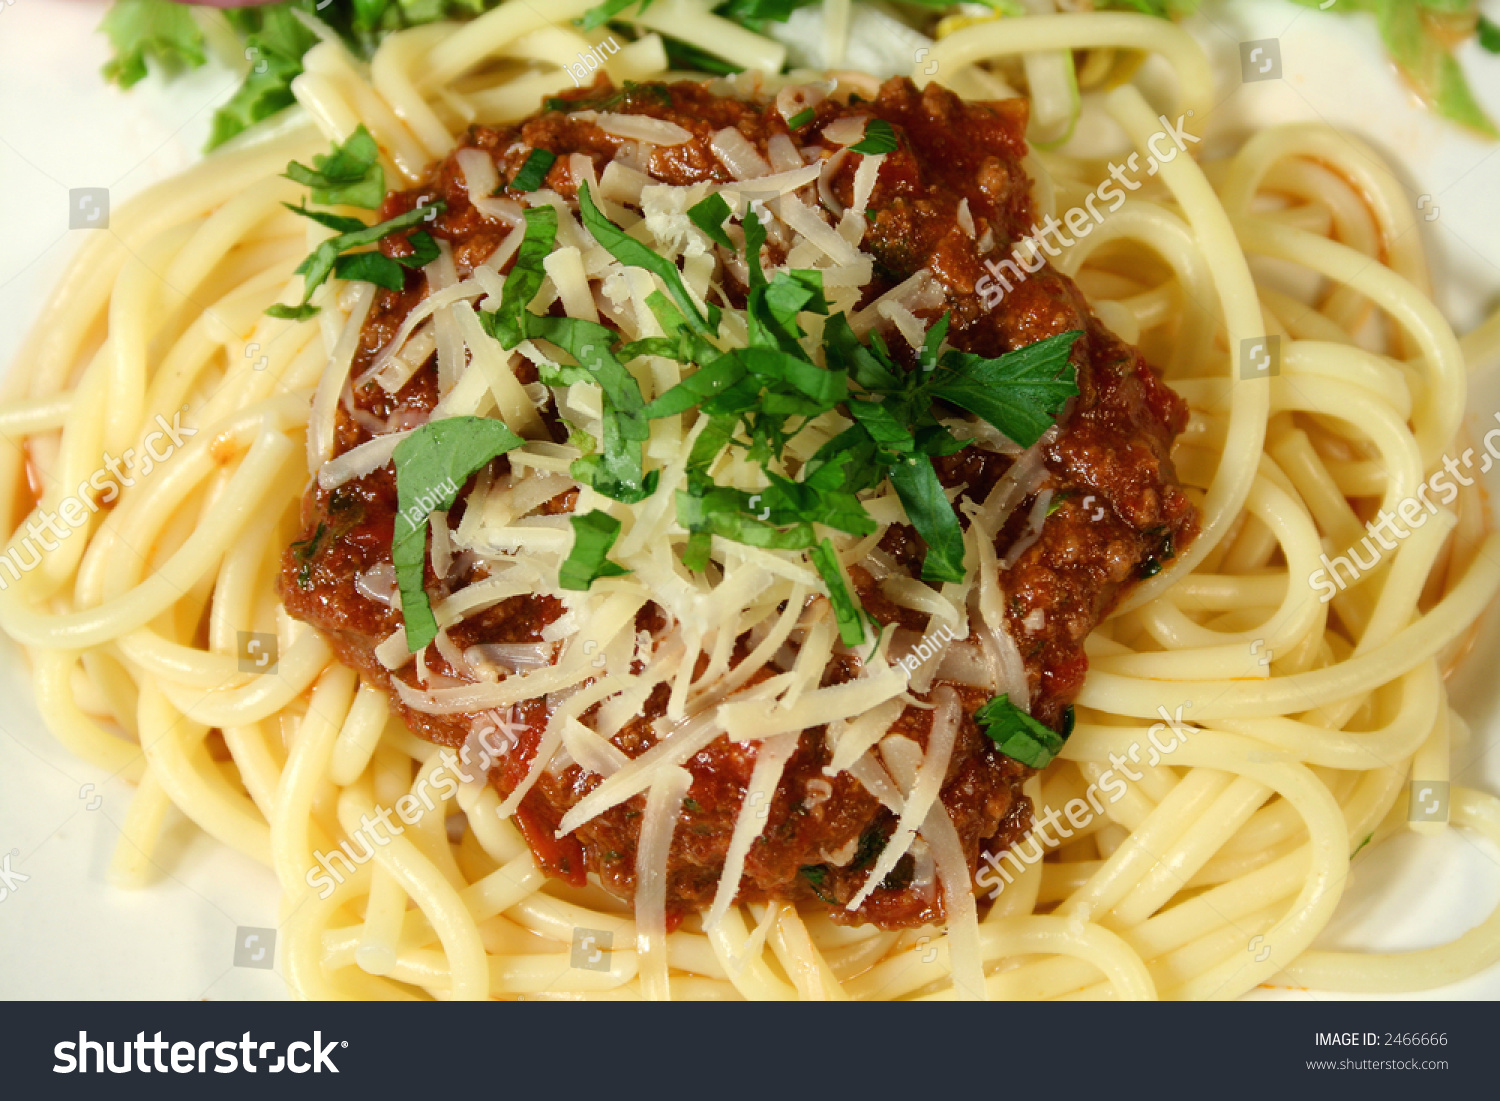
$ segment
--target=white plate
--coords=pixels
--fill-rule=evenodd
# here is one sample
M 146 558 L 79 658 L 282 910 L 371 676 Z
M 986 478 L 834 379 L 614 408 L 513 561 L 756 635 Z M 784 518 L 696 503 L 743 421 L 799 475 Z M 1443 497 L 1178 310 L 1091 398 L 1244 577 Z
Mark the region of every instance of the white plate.
M 237 928 L 277 925 L 277 887 L 271 872 L 207 839 L 178 815 L 168 829 L 158 878 L 143 891 L 119 891 L 104 880 L 130 789 L 74 759 L 47 735 L 16 648 L 0 641 L 0 861 L 28 878 L 0 901 L 0 998 L 274 998 L 286 995 L 276 970 L 233 966 Z M 95 29 L 105 8 L 103 0 L 2 0 L 0 14 L 0 363 L 7 366 L 77 242 L 68 227 L 69 189 L 107 186 L 115 203 L 195 161 L 213 111 L 238 81 L 213 65 L 164 87 L 154 77 L 127 94 L 105 85 L 98 73 L 109 51 Z M 1440 304 L 1462 333 L 1475 324 L 1500 293 L 1500 144 L 1475 139 L 1428 113 L 1400 83 L 1381 49 L 1370 19 L 1327 15 L 1275 0 L 1212 3 L 1190 26 L 1209 51 L 1222 81 L 1213 129 L 1230 135 L 1287 120 L 1323 120 L 1358 133 L 1398 165 L 1432 255 Z M 1500 854 L 1456 830 L 1434 840 L 1404 834 L 1361 854 L 1335 921 L 1319 942 L 1321 946 L 1403 951 L 1447 942 L 1488 914 L 1500 898 Z M 1500 791 L 1500 756 L 1490 752 L 1500 731 L 1500 685 L 1490 673 L 1500 652 L 1500 617 L 1490 616 L 1482 639 L 1454 686 L 1459 709 L 1474 725 L 1474 742 L 1457 750 L 1454 781 Z M 1284 79 L 1240 84 L 1239 42 L 1278 39 Z M 1470 43 L 1461 57 L 1491 115 L 1500 118 L 1500 62 Z M 1500 386 L 1492 372 L 1476 381 L 1470 420 L 1487 422 L 1500 407 Z M 1434 996 L 1500 998 L 1500 967 Z

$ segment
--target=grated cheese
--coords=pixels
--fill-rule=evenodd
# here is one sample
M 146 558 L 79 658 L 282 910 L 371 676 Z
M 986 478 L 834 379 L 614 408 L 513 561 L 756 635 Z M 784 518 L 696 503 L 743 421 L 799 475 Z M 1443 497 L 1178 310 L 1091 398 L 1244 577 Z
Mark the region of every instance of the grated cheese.
M 675 123 L 669 121 L 641 115 L 604 112 L 597 115 L 596 123 L 605 133 L 653 145 L 670 147 L 685 144 L 693 139 L 692 132 Z
M 636 943 L 642 992 L 648 1000 L 669 1000 L 666 916 L 667 869 L 672 839 L 683 801 L 692 783 L 691 773 L 679 767 L 666 770 L 650 789 L 643 814 L 636 863 Z
M 798 735 L 790 732 L 766 740 L 757 748 L 756 761 L 737 815 L 714 900 L 704 919 L 705 926 L 717 925 L 733 901 L 738 889 L 746 858 L 753 843 L 764 832 L 769 820 L 769 812 L 786 763 L 798 746 Z
M 937 696 L 943 701 L 935 714 L 925 757 L 905 795 L 905 802 L 892 835 L 862 888 L 846 906 L 849 911 L 857 910 L 893 869 L 915 840 L 918 828 L 938 798 L 955 742 L 961 713 L 956 696 L 951 689 L 939 689 Z

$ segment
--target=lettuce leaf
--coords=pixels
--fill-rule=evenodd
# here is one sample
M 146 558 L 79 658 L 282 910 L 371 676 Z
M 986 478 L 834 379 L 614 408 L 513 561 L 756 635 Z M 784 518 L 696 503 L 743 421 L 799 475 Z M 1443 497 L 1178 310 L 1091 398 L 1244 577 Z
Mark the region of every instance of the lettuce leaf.
M 114 57 L 102 68 L 105 78 L 127 89 L 148 75 L 148 59 L 169 75 L 203 65 L 206 60 L 204 36 L 188 7 L 168 0 L 116 0 L 98 29 L 107 36 L 114 50 Z

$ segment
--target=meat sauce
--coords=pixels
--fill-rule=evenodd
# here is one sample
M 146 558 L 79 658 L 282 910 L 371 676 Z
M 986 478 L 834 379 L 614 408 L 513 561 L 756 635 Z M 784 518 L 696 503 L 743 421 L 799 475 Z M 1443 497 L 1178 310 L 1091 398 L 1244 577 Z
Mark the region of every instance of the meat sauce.
M 1056 728 L 1085 675 L 1084 639 L 1136 580 L 1154 571 L 1197 534 L 1197 512 L 1176 482 L 1169 450 L 1186 423 L 1186 408 L 1137 352 L 1104 329 L 1070 279 L 1045 266 L 989 309 L 976 289 L 987 258 L 1001 259 L 1032 224 L 1030 183 L 1023 170 L 1024 102 L 966 103 L 942 88 L 889 81 L 873 102 L 823 101 L 791 136 L 799 148 L 838 152 L 820 133 L 838 118 L 855 114 L 889 120 L 900 143 L 884 162 L 868 206 L 873 213 L 861 248 L 876 260 L 861 306 L 924 268 L 944 287 L 944 304 L 918 313 L 928 322 L 951 310 L 950 344 L 989 357 L 1066 331 L 1083 331 L 1072 352 L 1080 392 L 1044 452 L 1046 475 L 995 539 L 998 558 L 1023 534 L 1036 495 L 1051 490 L 1053 509 L 1037 538 L 1001 576 L 1009 628 L 1023 654 L 1035 718 Z M 824 777 L 830 753 L 821 726 L 804 732 L 769 806 L 766 827 L 747 858 L 738 898 L 826 905 L 836 920 L 901 927 L 942 920 L 942 897 L 909 854 L 857 911 L 846 911 L 895 826 L 895 817 L 849 774 Z M 774 106 L 723 97 L 694 82 L 613 89 L 602 81 L 510 128 L 472 128 L 461 145 L 489 153 L 502 179 L 512 179 L 535 148 L 559 155 L 543 185 L 576 202 L 568 153 L 587 154 L 598 176 L 626 142 L 571 112 L 592 108 L 668 119 L 694 134 L 684 145 L 648 147 L 650 175 L 675 185 L 732 179 L 708 146 L 714 131 L 733 125 L 760 151 L 788 126 Z M 345 663 L 387 688 L 393 674 L 416 686 L 413 667 L 389 674 L 374 656 L 374 646 L 401 626 L 399 608 L 361 594 L 355 577 L 389 560 L 397 498 L 394 474 L 388 466 L 329 492 L 313 484 L 303 503 L 303 538 L 285 553 L 280 589 L 288 611 L 323 631 Z M 644 796 L 634 797 L 558 840 L 553 835 L 562 816 L 600 780 L 571 764 L 557 775 L 545 772 L 520 804 L 517 822 L 544 871 L 579 884 L 592 871 L 607 890 L 631 899 Z M 687 763 L 693 778 L 673 838 L 668 868 L 669 918 L 706 907 L 714 895 L 758 748 L 721 738 Z M 986 698 L 977 688 L 954 685 L 965 710 L 940 796 L 974 868 L 982 850 L 998 853 L 1025 834 L 1032 811 L 1020 787 L 1032 770 L 1001 754 L 970 717 Z M 425 186 L 387 196 L 382 219 L 440 199 L 447 208 L 424 228 L 450 243 L 460 279 L 489 256 L 511 228 L 480 214 L 469 201 L 455 154 L 436 166 Z M 349 395 L 339 417 L 336 447 L 340 453 L 369 439 L 371 422 L 419 424 L 437 402 L 435 361 L 430 361 L 395 395 L 372 382 Z M 450 632 L 456 645 L 535 642 L 563 609 L 549 596 L 516 596 L 465 620 Z M 379 291 L 361 337 L 353 374 L 368 367 L 425 292 L 421 273 L 412 272 L 403 291 Z M 963 499 L 983 500 L 1013 460 L 971 446 L 937 463 L 941 480 Z M 521 742 L 491 773 L 502 795 L 525 777 L 550 712 L 540 698 L 517 706 Z M 392 707 L 417 735 L 456 747 L 468 738 L 474 716 L 434 716 L 406 707 L 392 694 Z M 656 743 L 653 721 L 665 712 L 667 687 L 661 686 L 613 741 L 629 757 Z M 850 574 L 867 609 L 879 620 L 922 631 L 926 619 L 886 600 L 869 574 L 857 567 Z M 881 548 L 912 576 L 918 576 L 925 547 L 912 528 L 897 524 Z M 433 603 L 484 575 L 461 562 L 444 580 L 428 568 L 426 584 Z M 933 711 L 909 706 L 892 730 L 926 746 Z M 830 182 L 835 199 L 852 203 L 857 157 L 847 157 Z M 858 664 L 846 654 L 829 663 L 823 685 L 856 676 Z M 636 626 L 657 633 L 669 628 L 656 605 L 645 606 Z M 428 668 L 443 676 L 464 677 L 429 649 Z M 405 238 L 387 238 L 380 247 L 394 257 L 410 249 Z M 572 509 L 571 492 L 545 505 L 553 513 Z M 912 352 L 896 337 L 891 351 L 914 368 Z M 566 434 L 550 408 L 543 411 L 559 442 Z

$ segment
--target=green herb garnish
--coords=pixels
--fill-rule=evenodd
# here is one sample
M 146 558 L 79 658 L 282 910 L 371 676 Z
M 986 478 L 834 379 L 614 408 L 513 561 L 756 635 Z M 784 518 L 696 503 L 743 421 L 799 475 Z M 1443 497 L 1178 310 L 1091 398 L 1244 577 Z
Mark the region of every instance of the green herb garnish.
M 522 192 L 532 192 L 538 190 L 542 185 L 548 172 L 556 161 L 556 154 L 544 149 L 534 148 L 528 155 L 522 167 L 510 182 L 509 187 L 514 190 Z
M 1034 769 L 1042 769 L 1059 754 L 1073 728 L 1074 720 L 1071 706 L 1064 711 L 1063 732 L 1053 731 L 1012 703 L 1005 693 L 990 700 L 974 714 L 974 719 L 1002 753 Z
M 384 173 L 379 161 L 379 150 L 374 138 L 361 123 L 343 145 L 335 144 L 330 154 L 313 156 L 314 168 L 292 161 L 287 168 L 285 177 L 310 188 L 312 202 L 326 206 L 346 205 L 370 209 L 378 208 L 385 196 Z
M 372 259 L 351 260 L 344 256 L 351 250 L 374 244 L 392 234 L 411 228 L 444 209 L 444 203 L 436 202 L 373 225 L 367 225 L 359 220 L 284 204 L 291 211 L 335 230 L 337 235 L 322 242 L 294 271 L 304 275 L 304 297 L 298 306 L 274 305 L 265 311 L 270 316 L 294 320 L 304 320 L 316 314 L 318 309 L 310 304 L 311 295 L 332 275 L 351 278 L 362 278 L 397 290 L 402 284 L 401 266 L 416 263 L 416 256 L 394 261 L 377 253 L 368 254 Z M 432 257 L 436 255 L 436 246 L 426 234 L 413 234 L 412 243 L 416 254 L 422 254 L 430 245 Z M 418 242 L 417 237 L 426 237 L 426 242 Z M 380 273 L 378 278 L 371 278 L 371 273 Z M 345 276 L 345 271 L 358 273 Z
M 879 118 L 869 120 L 866 125 L 863 139 L 849 148 L 854 152 L 869 155 L 887 154 L 894 151 L 899 145 L 893 128 L 890 122 Z
M 328 529 L 326 523 L 320 522 L 312 534 L 308 539 L 291 543 L 290 549 L 300 564 L 297 574 L 298 587 L 306 591 L 310 586 L 310 573 L 313 560 L 318 553 Z
M 559 582 L 562 588 L 572 590 L 587 590 L 597 578 L 624 575 L 630 571 L 607 559 L 607 555 L 619 535 L 621 524 L 619 520 L 600 510 L 593 510 L 585 514 L 569 516 L 575 537 L 573 548 L 560 567 Z
M 835 551 L 829 539 L 825 538 L 810 550 L 810 557 L 828 589 L 829 600 L 834 612 L 841 640 L 846 646 L 856 646 L 865 640 L 865 625 L 861 607 L 850 592 L 844 580 Z
M 835 900 L 827 895 L 824 890 L 827 879 L 827 869 L 821 865 L 812 865 L 799 867 L 799 875 L 807 881 L 816 897 L 821 901 L 831 905 Z
M 638 3 L 642 13 L 649 7 L 651 0 L 603 0 L 605 1 L 587 10 L 577 23 L 584 30 L 592 30 L 615 18 L 629 8 Z
M 815 115 L 815 110 L 810 107 L 798 112 L 785 121 L 789 130 L 796 130 L 806 125 L 814 119 Z
M 583 221 L 590 234 L 621 264 L 647 269 L 663 280 L 669 294 L 692 328 L 703 335 L 718 331 L 719 309 L 709 304 L 706 319 L 688 292 L 676 265 L 665 259 L 609 221 L 594 204 L 588 184 L 584 182 L 578 190 L 578 200 Z
M 558 223 L 557 211 L 551 205 L 527 208 L 524 215 L 526 224 L 523 239 L 505 283 L 500 307 L 482 317 L 488 331 L 509 351 L 526 339 L 525 323 L 527 306 L 539 290 L 545 275 L 543 263 L 554 247 Z
M 497 419 L 482 417 L 457 417 L 430 421 L 418 428 L 398 444 L 392 456 L 397 478 L 398 514 L 395 521 L 391 555 L 401 596 L 408 650 L 416 654 L 436 637 L 438 628 L 424 586 L 427 537 L 430 513 L 451 508 L 466 480 L 496 457 L 522 445 L 523 440 Z
M 688 209 L 687 213 L 690 220 L 712 240 L 727 248 L 732 248 L 732 242 L 723 227 L 723 223 L 732 213 L 728 204 L 719 193 L 715 192 Z

